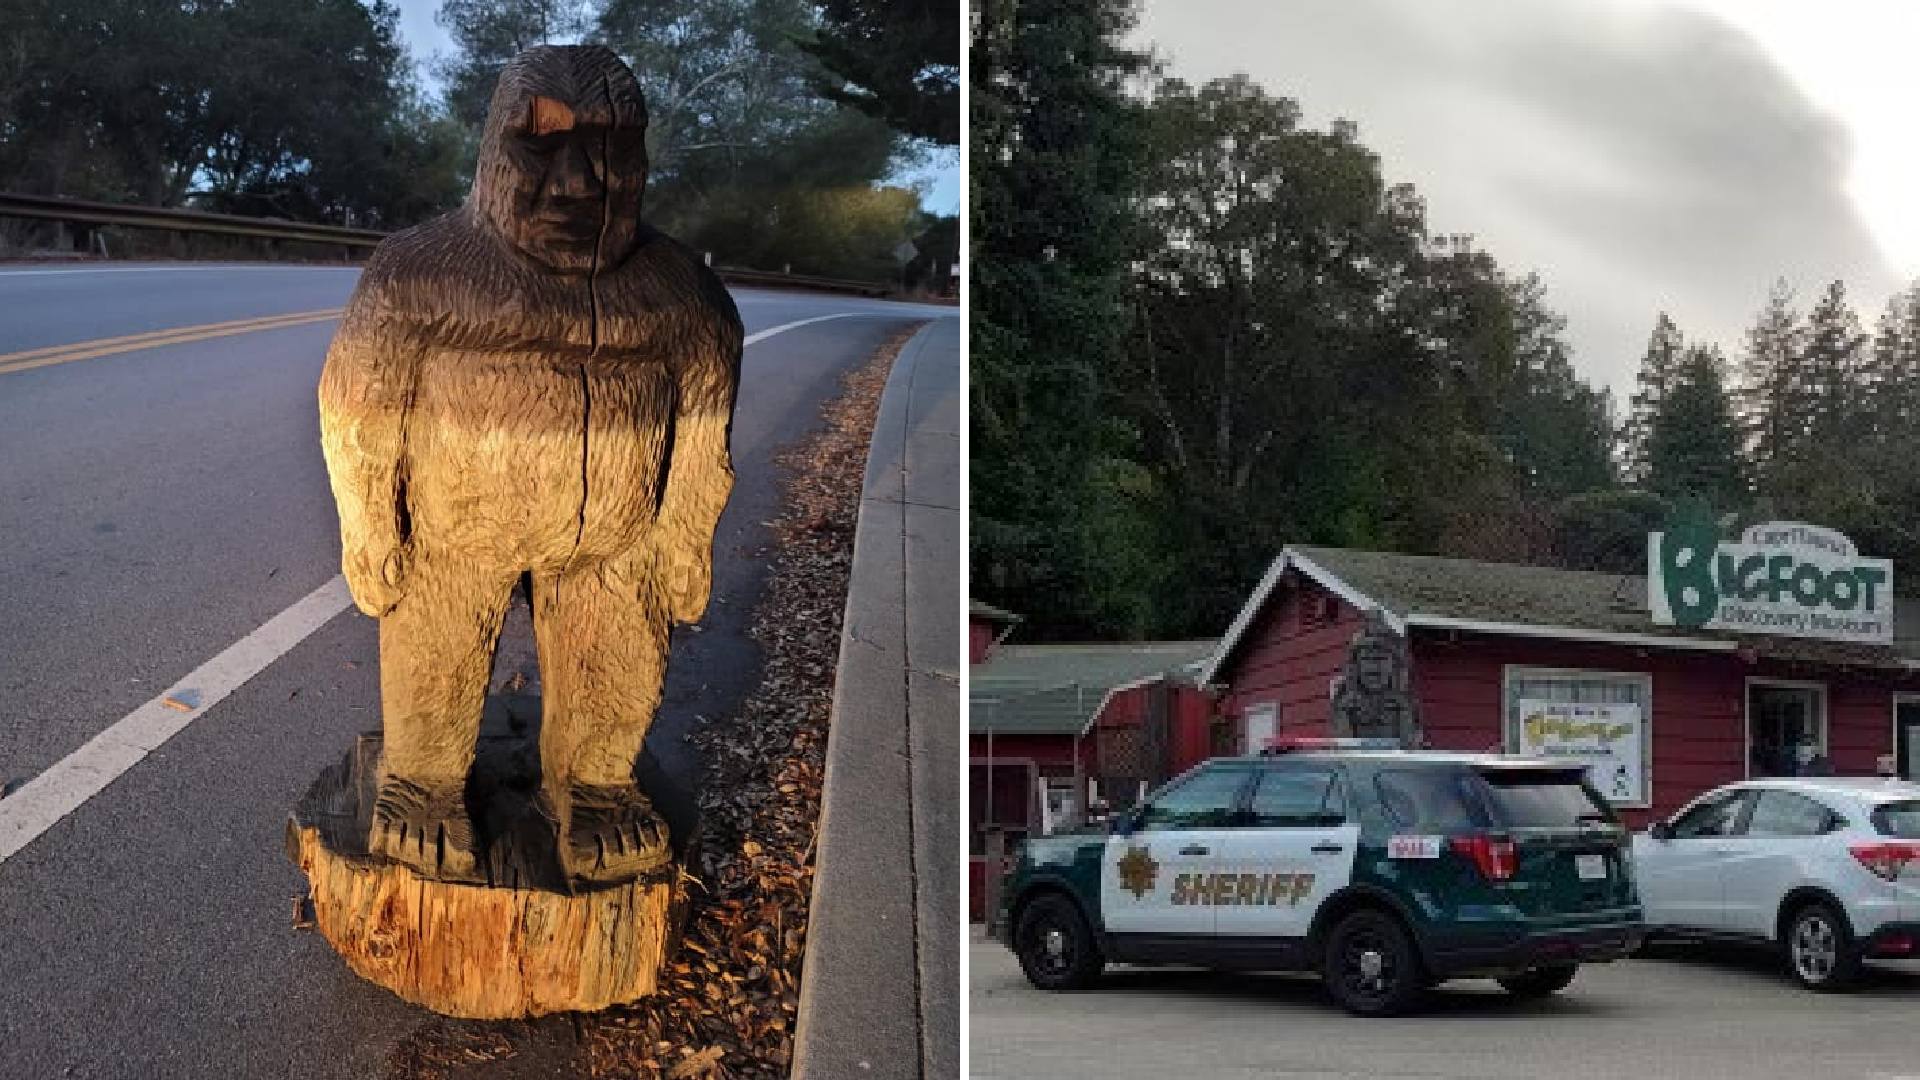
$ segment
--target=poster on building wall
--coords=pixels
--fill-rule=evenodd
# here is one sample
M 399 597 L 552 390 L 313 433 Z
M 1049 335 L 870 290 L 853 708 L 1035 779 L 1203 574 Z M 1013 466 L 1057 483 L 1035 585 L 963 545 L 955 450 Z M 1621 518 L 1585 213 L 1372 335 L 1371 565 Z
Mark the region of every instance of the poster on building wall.
M 1575 761 L 1589 766 L 1588 777 L 1596 789 L 1614 806 L 1641 807 L 1648 805 L 1646 734 L 1641 706 L 1637 703 L 1581 704 L 1523 699 L 1518 706 L 1518 719 L 1514 750 L 1523 755 Z

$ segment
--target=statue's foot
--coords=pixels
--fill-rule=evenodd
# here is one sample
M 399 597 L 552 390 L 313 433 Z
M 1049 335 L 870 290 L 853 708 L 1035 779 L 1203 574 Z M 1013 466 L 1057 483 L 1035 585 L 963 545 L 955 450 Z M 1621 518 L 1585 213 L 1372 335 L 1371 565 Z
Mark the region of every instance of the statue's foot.
M 621 881 L 671 864 L 672 854 L 666 823 L 635 784 L 607 786 L 576 784 L 571 787 L 569 815 L 564 838 L 567 870 L 574 879 L 590 882 Z
M 464 802 L 464 780 L 428 784 L 397 777 L 384 777 L 380 783 L 373 813 L 368 848 L 370 854 L 385 856 L 410 867 L 427 878 L 473 875 L 477 864 L 474 829 Z

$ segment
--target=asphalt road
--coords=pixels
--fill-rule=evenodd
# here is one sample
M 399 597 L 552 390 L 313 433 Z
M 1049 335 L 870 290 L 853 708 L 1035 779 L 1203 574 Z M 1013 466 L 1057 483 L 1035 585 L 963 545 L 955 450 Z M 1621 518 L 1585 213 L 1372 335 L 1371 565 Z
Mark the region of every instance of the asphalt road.
M 350 610 L 330 621 L 0 866 L 0 1077 L 371 1077 L 396 1041 L 437 1019 L 355 978 L 316 934 L 291 929 L 291 900 L 303 883 L 282 852 L 284 816 L 321 768 L 341 755 L 357 732 L 378 729 L 376 623 Z M 34 776 L 338 573 L 338 530 L 318 445 L 315 387 L 333 321 L 136 350 L 0 376 L 0 783 Z M 761 585 L 778 488 L 771 458 L 813 426 L 842 374 L 900 327 L 954 310 L 744 288 L 735 292 L 748 333 L 826 314 L 861 314 L 789 330 L 747 348 L 734 437 L 737 487 L 719 531 L 715 602 L 697 632 L 678 631 L 666 699 L 648 746 L 675 774 L 695 771 L 681 739 L 700 716 L 724 715 L 751 685 L 758 665 L 744 622 Z M 0 268 L 0 355 L 138 333 L 343 306 L 356 278 L 353 269 L 254 267 Z
M 1495 1080 L 1525 1078 L 1743 1080 L 1915 1080 L 1920 1077 L 1920 1043 L 1912 1022 L 1920 1003 L 1920 964 L 1874 967 L 1858 993 L 1816 996 L 1791 983 L 1764 954 L 1701 946 L 1658 946 L 1645 958 L 1585 968 L 1563 994 L 1542 1002 L 1518 1003 L 1489 981 L 1444 984 L 1421 1016 L 1387 1020 L 1356 1019 L 1335 1007 L 1312 977 L 1116 966 L 1090 991 L 1056 996 L 1031 989 L 1008 950 L 980 937 L 976 926 L 970 953 L 970 1075 L 977 1080 L 1045 1077 L 1051 1080 L 1242 1080 L 1407 1077 Z

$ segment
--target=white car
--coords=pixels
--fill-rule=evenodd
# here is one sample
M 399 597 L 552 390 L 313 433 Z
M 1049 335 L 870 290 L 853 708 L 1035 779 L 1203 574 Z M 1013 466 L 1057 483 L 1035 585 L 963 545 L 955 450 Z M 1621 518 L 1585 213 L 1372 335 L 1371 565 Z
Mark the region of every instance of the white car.
M 1671 818 L 1632 838 L 1632 857 L 1649 930 L 1656 935 L 1766 943 L 1781 948 L 1791 974 L 1816 992 L 1842 990 L 1855 981 L 1864 958 L 1920 959 L 1920 784 L 1884 779 L 1820 777 L 1756 779 L 1723 786 L 1698 797 Z

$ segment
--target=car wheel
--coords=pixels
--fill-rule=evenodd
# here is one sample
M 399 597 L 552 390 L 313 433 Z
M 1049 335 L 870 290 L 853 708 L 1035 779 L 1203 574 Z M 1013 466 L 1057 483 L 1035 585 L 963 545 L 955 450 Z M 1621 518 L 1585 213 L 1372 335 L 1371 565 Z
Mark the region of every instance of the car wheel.
M 1857 981 L 1861 966 L 1861 952 L 1845 919 L 1832 905 L 1815 903 L 1799 908 L 1788 921 L 1783 944 L 1789 972 L 1805 987 L 1816 992 L 1838 992 L 1849 988 Z
M 1394 1016 L 1407 1012 L 1419 1001 L 1430 984 L 1410 935 L 1399 919 L 1379 910 L 1363 909 L 1344 916 L 1328 933 L 1321 959 L 1322 979 L 1335 1001 L 1350 1012 L 1365 1016 Z
M 1091 984 L 1104 968 L 1105 962 L 1095 938 L 1076 905 L 1064 895 L 1048 894 L 1037 898 L 1024 907 L 1019 916 L 1013 939 L 1014 949 L 1027 979 L 1037 988 L 1055 992 L 1082 989 Z
M 1578 970 L 1578 964 L 1533 967 L 1519 974 L 1498 979 L 1498 983 L 1510 994 L 1521 999 L 1535 999 L 1548 997 L 1566 988 L 1573 980 Z

